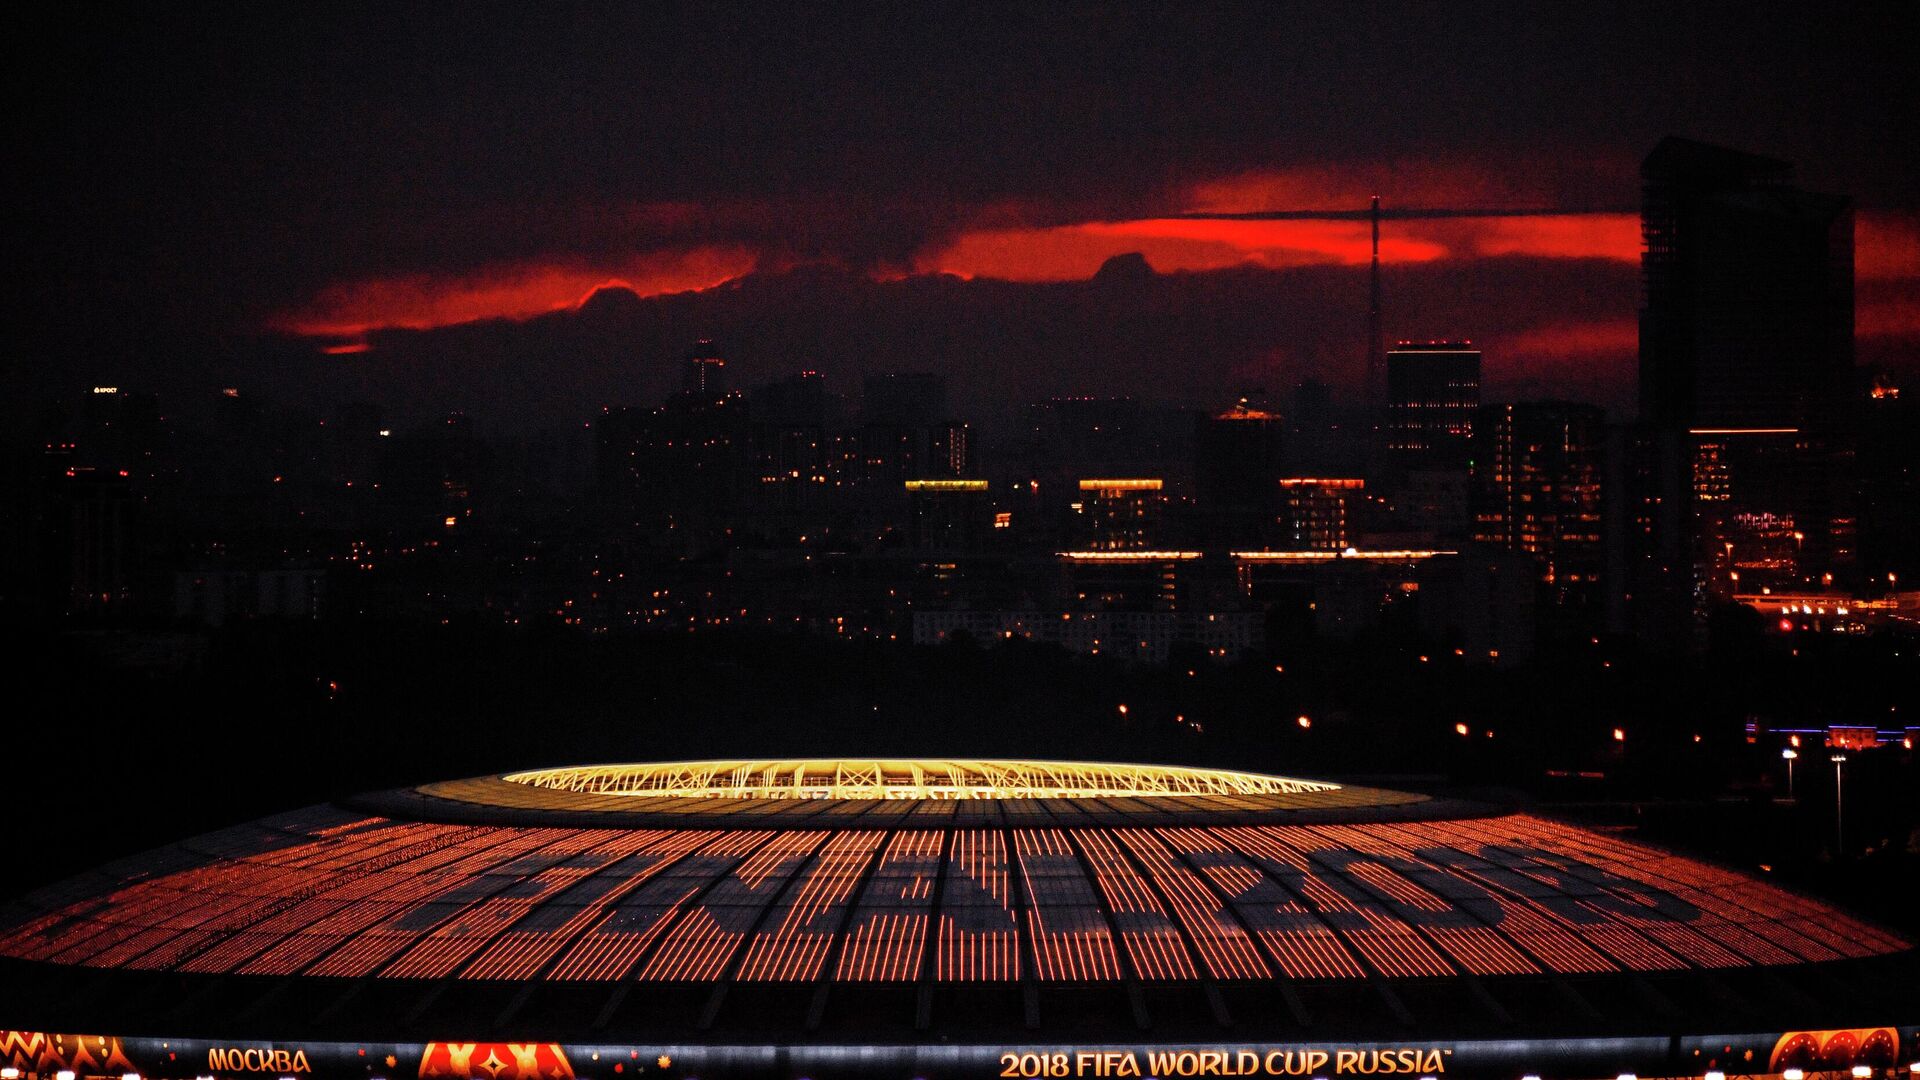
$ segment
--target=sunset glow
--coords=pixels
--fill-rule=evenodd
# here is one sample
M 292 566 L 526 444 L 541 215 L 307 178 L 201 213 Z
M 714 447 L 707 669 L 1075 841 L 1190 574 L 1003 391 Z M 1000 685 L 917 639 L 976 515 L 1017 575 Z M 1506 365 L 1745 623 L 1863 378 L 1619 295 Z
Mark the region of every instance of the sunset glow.
M 600 287 L 624 287 L 643 297 L 705 289 L 753 270 L 756 256 L 741 248 L 713 248 L 638 257 L 613 266 L 580 266 L 561 264 L 532 264 L 446 276 L 419 274 L 340 284 L 325 289 L 308 304 L 275 318 L 272 328 L 314 337 L 357 338 L 375 329 L 424 329 L 496 318 L 521 319 L 576 307 Z M 329 346 L 329 354 L 365 351 L 363 343 Z

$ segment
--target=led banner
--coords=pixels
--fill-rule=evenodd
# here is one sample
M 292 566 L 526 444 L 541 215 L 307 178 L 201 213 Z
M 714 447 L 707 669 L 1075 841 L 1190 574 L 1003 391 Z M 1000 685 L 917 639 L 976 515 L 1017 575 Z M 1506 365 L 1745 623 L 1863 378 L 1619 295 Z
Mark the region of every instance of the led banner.
M 1764 1075 L 1795 1068 L 1838 1072 L 1864 1064 L 1877 1072 L 1907 1065 L 1900 1051 L 1920 1043 L 1920 1028 L 1886 1028 L 1704 1036 L 1383 1043 L 1254 1043 L 1153 1045 L 822 1045 L 648 1046 L 494 1042 L 374 1043 L 217 1041 L 0 1031 L 0 1061 L 29 1080 L 71 1072 L 78 1079 L 138 1075 L 156 1080 L 183 1080 L 204 1076 L 385 1080 L 711 1080 L 724 1077 L 823 1078 L 854 1076 L 1012 1080 L 1226 1077 L 1459 1077 L 1511 1079 L 1525 1075 L 1612 1078 L 1629 1073 L 1645 1076 Z

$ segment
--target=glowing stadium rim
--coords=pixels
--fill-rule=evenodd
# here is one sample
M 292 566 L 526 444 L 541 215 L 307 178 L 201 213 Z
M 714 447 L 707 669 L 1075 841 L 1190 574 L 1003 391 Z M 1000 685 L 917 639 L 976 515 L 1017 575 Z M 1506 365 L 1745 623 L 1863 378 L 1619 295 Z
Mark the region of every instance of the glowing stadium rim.
M 1167 766 L 1079 762 L 971 759 L 789 759 L 785 760 L 724 760 L 566 767 L 507 774 L 502 780 L 536 787 L 602 795 L 707 797 L 781 800 L 1010 799 L 1296 794 L 1339 790 L 1340 785 L 1242 772 Z

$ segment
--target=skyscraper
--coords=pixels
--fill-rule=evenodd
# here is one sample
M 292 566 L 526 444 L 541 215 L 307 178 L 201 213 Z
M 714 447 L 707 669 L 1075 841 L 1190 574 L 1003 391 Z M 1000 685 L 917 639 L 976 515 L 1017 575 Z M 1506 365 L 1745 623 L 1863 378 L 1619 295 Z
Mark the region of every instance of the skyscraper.
M 717 399 L 725 395 L 727 389 L 724 369 L 727 364 L 712 340 L 702 339 L 690 349 L 682 364 L 682 393 L 702 399 Z
M 1604 412 L 1598 406 L 1548 401 L 1484 406 L 1476 434 L 1481 445 L 1476 459 L 1474 540 L 1530 555 L 1538 564 L 1545 603 L 1571 615 L 1597 618 L 1600 608 L 1599 579 L 1604 560 L 1602 548 L 1602 484 L 1605 442 Z
M 1639 389 L 1645 484 L 1630 495 L 1644 548 L 1631 554 L 1626 590 L 1641 608 L 1643 629 L 1677 628 L 1688 615 L 1697 630 L 1710 608 L 1760 586 L 1828 584 L 1853 561 L 1855 524 L 1851 498 L 1851 435 L 1843 413 L 1852 372 L 1853 268 L 1851 200 L 1793 187 L 1791 163 L 1683 139 L 1667 138 L 1643 162 L 1643 306 L 1640 319 Z
M 1283 458 L 1286 429 L 1282 417 L 1266 407 L 1263 393 L 1250 391 L 1224 410 L 1205 413 L 1197 421 L 1195 440 L 1195 488 L 1205 533 L 1215 540 L 1239 547 L 1265 543 L 1273 529 L 1280 503 L 1276 481 L 1286 473 Z
M 1474 419 L 1480 404 L 1481 353 L 1468 342 L 1402 342 L 1387 353 L 1387 462 L 1393 469 L 1466 469 L 1470 461 Z

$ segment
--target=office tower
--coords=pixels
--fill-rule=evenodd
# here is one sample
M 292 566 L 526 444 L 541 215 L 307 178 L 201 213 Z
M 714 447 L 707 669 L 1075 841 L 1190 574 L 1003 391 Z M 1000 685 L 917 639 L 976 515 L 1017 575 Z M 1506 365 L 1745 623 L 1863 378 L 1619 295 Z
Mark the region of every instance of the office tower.
M 1200 416 L 1195 433 L 1195 488 L 1203 533 L 1209 542 L 1237 546 L 1257 545 L 1267 540 L 1278 509 L 1277 480 L 1284 474 L 1283 453 L 1286 432 L 1283 419 L 1265 406 L 1264 395 L 1254 392 L 1243 395 L 1227 409 Z
M 725 372 L 726 363 L 713 341 L 701 338 L 683 360 L 681 393 L 704 400 L 721 398 L 727 391 Z
M 1358 478 L 1321 478 L 1287 477 L 1277 481 L 1281 495 L 1280 548 L 1294 551 L 1344 551 L 1352 546 L 1353 531 L 1351 525 L 1355 502 L 1365 487 L 1365 480 Z
M 910 501 L 910 541 L 917 551 L 953 555 L 973 552 L 982 545 L 992 512 L 988 492 L 988 482 L 983 480 L 942 478 L 911 479 L 903 483 Z
M 927 475 L 951 478 L 962 478 L 974 475 L 974 451 L 971 426 L 963 421 L 948 420 L 931 425 L 928 429 L 928 451 L 925 462 Z
M 1883 376 L 1867 391 L 1861 426 L 1860 467 L 1860 535 L 1861 567 L 1869 577 L 1868 588 L 1892 587 L 1904 582 L 1909 589 L 1920 586 L 1920 494 L 1920 416 L 1920 395 L 1904 394 L 1895 379 Z
M 1466 469 L 1470 462 L 1475 414 L 1480 404 L 1481 353 L 1468 342 L 1402 342 L 1387 353 L 1387 464 L 1395 470 Z
M 831 437 L 827 427 L 833 404 L 820 373 L 807 371 L 755 389 L 747 400 L 750 418 L 751 500 L 760 527 L 767 530 L 784 530 L 794 536 L 817 532 L 831 492 Z
M 1602 526 L 1602 486 L 1606 435 L 1603 410 L 1592 405 L 1549 401 L 1483 406 L 1477 430 L 1474 540 L 1532 556 L 1537 562 L 1547 605 L 1597 618 L 1602 597 L 1597 589 L 1604 561 Z
M 1640 607 L 1642 629 L 1674 633 L 1700 629 L 1710 608 L 1757 588 L 1823 586 L 1852 565 L 1855 547 L 1850 423 L 1844 414 L 1852 369 L 1852 221 L 1849 199 L 1793 188 L 1790 163 L 1671 137 L 1661 142 L 1643 162 L 1643 305 L 1640 321 L 1640 450 L 1647 486 L 1629 494 L 1644 546 L 1626 561 L 1636 576 L 1622 584 Z
M 1075 507 L 1080 515 L 1079 538 L 1088 550 L 1106 552 L 1135 551 L 1153 548 L 1160 535 L 1166 502 L 1163 479 L 1157 478 L 1091 478 L 1078 481 L 1079 500 Z

